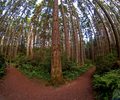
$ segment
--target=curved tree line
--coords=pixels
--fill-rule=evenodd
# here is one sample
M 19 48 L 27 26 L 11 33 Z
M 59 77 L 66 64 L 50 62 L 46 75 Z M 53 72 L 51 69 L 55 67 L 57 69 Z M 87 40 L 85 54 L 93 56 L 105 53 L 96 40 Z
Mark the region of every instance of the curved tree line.
M 15 58 L 19 53 L 23 53 L 29 58 L 34 59 L 36 54 L 40 56 L 44 59 L 48 49 L 49 49 L 50 53 L 51 63 L 51 78 L 55 84 L 57 82 L 62 82 L 63 78 L 62 73 L 62 62 L 61 57 L 63 56 L 65 60 L 69 62 L 72 61 L 77 63 L 78 67 L 84 64 L 86 59 L 91 59 L 93 62 L 98 56 L 103 56 L 115 50 L 117 53 L 119 61 L 120 59 L 120 0 L 102 0 L 104 1 L 96 0 L 60 0 L 61 4 L 58 4 L 58 0 L 43 0 L 41 3 L 37 4 L 37 0 L 2 0 L 0 3 L 0 53 L 4 55 L 10 61 Z

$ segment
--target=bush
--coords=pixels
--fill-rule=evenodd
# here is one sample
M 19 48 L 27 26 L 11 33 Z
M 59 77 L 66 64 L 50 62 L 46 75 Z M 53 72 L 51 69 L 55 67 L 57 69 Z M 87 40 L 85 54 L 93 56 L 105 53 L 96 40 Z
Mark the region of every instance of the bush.
M 105 73 L 107 74 L 100 75 L 96 74 L 98 75 L 94 75 L 94 81 L 93 79 L 94 89 L 95 89 L 97 94 L 98 94 L 97 100 L 112 100 L 112 97 L 114 99 L 115 98 L 119 98 L 120 99 L 119 95 L 120 91 L 120 70 L 110 70 L 112 71 Z
M 27 58 L 25 54 L 20 54 L 12 61 L 16 66 L 17 67 L 24 73 L 30 77 L 33 78 L 39 78 L 47 80 L 50 80 L 51 64 L 51 56 L 50 49 L 44 48 L 43 50 L 42 48 L 39 50 L 35 49 L 34 56 L 31 60 L 31 58 Z M 76 78 L 81 74 L 85 72 L 90 66 L 93 66 L 89 64 L 91 63 L 90 62 L 84 66 L 79 68 L 77 63 L 76 63 L 72 61 L 67 61 L 66 57 L 64 56 L 66 55 L 62 55 L 62 66 L 63 76 L 67 79 L 71 80 Z
M 112 100 L 120 100 L 120 89 L 116 89 L 114 90 L 112 96 L 113 94 Z
M 84 66 L 78 67 L 74 66 L 70 68 L 72 69 L 63 71 L 63 75 L 66 79 L 71 80 L 75 79 L 85 72 L 91 67 L 92 67 L 92 64 L 85 64 Z
M 5 59 L 3 55 L 0 55 L 0 79 L 5 73 Z
M 117 62 L 117 57 L 116 52 L 112 52 L 114 53 L 107 54 L 106 56 L 102 57 L 98 57 L 95 62 L 96 64 L 96 72 L 94 76 L 93 85 L 96 92 L 97 100 L 118 100 L 118 98 L 120 99 L 119 95 L 120 89 L 120 65 L 118 60 Z
M 75 61 L 70 61 L 72 60 L 68 61 L 67 58 L 67 57 L 65 53 L 63 53 L 61 57 L 62 68 L 62 72 L 63 71 L 73 70 L 71 69 L 77 66 L 77 62 L 76 64 Z
M 18 56 L 17 54 L 17 57 L 11 62 L 14 63 L 16 67 L 23 67 L 24 69 L 23 65 L 30 65 L 36 68 L 37 67 L 41 67 L 43 69 L 48 70 L 46 71 L 50 72 L 51 61 L 51 57 L 49 49 L 48 49 L 44 50 L 44 53 L 46 51 L 47 52 L 43 54 L 43 52 L 41 49 L 40 52 L 42 53 L 42 57 L 41 54 L 38 54 L 38 51 L 36 51 L 33 57 L 34 58 L 27 58 L 25 54 L 21 54 L 21 52 Z
M 96 64 L 96 74 L 103 74 L 110 71 L 110 70 L 115 69 L 117 69 L 113 67 L 115 67 L 114 64 L 116 63 L 117 59 L 116 53 L 111 53 L 103 57 L 98 57 L 95 62 Z
M 66 61 L 62 61 L 62 71 L 69 71 L 73 69 L 77 66 L 77 63 L 73 62 L 74 61 L 70 61 L 64 60 Z
M 27 64 L 23 64 L 21 68 L 20 66 L 20 70 L 28 76 L 28 77 L 33 78 L 43 79 L 48 81 L 49 79 L 50 81 L 50 73 L 46 70 L 40 66 L 34 66 Z
M 35 49 L 35 52 L 33 58 L 27 58 L 25 54 L 21 53 L 19 53 L 15 59 L 13 59 L 12 63 L 24 73 L 31 78 L 39 78 L 41 79 L 50 80 L 50 72 L 51 60 L 50 49 L 44 48 L 43 50 L 42 48 L 39 50 Z

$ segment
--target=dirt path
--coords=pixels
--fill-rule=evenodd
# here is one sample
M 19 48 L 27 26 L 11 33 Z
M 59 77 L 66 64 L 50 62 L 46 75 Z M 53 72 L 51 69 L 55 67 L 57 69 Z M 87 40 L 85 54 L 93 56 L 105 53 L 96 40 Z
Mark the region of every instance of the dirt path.
M 48 86 L 47 87 L 40 83 L 29 79 L 23 75 L 16 69 L 12 67 L 11 67 L 7 69 L 7 74 L 4 78 L 4 80 L 0 81 L 0 100 L 94 100 L 93 95 L 91 80 L 92 75 L 95 70 L 95 68 L 91 68 L 91 69 L 81 76 L 76 80 L 66 85 L 61 86 L 63 87 L 57 88 L 55 90 L 55 88 Z

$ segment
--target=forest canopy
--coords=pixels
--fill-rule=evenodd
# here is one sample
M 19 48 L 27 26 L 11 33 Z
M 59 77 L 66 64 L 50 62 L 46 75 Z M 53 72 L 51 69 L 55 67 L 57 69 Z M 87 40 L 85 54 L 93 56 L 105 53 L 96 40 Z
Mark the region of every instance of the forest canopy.
M 116 100 L 120 98 L 120 44 L 120 0 L 0 0 L 0 79 L 6 72 L 6 66 L 13 66 L 18 69 L 22 72 L 30 77 L 34 77 L 40 79 L 46 80 L 53 85 L 57 84 L 63 84 L 67 81 L 75 79 L 90 68 L 94 66 L 95 73 L 93 83 L 97 100 Z

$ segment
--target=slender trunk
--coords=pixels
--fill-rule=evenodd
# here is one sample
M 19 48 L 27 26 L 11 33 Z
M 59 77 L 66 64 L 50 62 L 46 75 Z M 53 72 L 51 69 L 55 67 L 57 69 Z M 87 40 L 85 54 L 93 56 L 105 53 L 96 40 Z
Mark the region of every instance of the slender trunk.
M 117 30 L 116 29 L 116 28 L 112 20 L 110 15 L 109 14 L 106 10 L 101 4 L 98 0 L 96 0 L 94 1 L 98 4 L 105 14 L 109 21 L 113 30 L 115 37 L 117 50 L 118 55 L 118 59 L 120 59 L 120 38 Z
M 70 59 L 70 47 L 69 34 L 68 30 L 67 25 L 66 17 L 64 13 L 65 13 L 64 10 L 62 0 L 61 0 L 61 4 L 62 8 L 61 10 L 63 19 L 64 30 L 65 38 L 65 46 L 66 50 L 65 51 L 67 58 L 68 62 Z
M 29 57 L 30 53 L 29 49 L 30 43 L 30 35 L 28 33 L 27 39 L 26 52 L 26 56 Z
M 103 20 L 103 19 L 101 15 L 95 7 L 94 9 L 96 14 L 97 14 L 101 21 L 103 25 L 105 32 L 106 37 L 108 42 L 109 48 L 110 53 L 111 51 L 111 42 L 109 37 L 109 33 L 107 29 L 107 27 L 104 21 Z M 87 1 L 94 7 L 90 0 Z M 92 11 L 91 12 L 92 14 Z
M 80 60 L 79 55 L 79 51 L 78 38 L 78 34 L 76 30 L 76 25 L 75 27 L 76 22 L 75 24 L 76 19 L 73 19 L 73 14 L 74 16 L 73 11 L 73 7 L 72 9 L 73 5 L 71 1 L 69 1 L 69 9 L 71 22 L 72 27 L 73 41 L 73 48 L 75 56 L 75 58 L 74 58 L 76 63 L 80 64 L 79 63 L 79 58 Z
M 79 36 L 80 41 L 79 39 L 80 43 L 80 48 L 79 46 L 80 50 L 79 56 L 80 60 L 80 65 L 84 65 L 84 51 L 83 38 L 82 32 L 80 28 L 80 21 L 78 15 L 76 15 L 77 21 L 77 25 Z
M 1 42 L 0 45 L 0 53 L 3 54 L 4 42 L 5 36 L 3 36 L 0 42 Z

